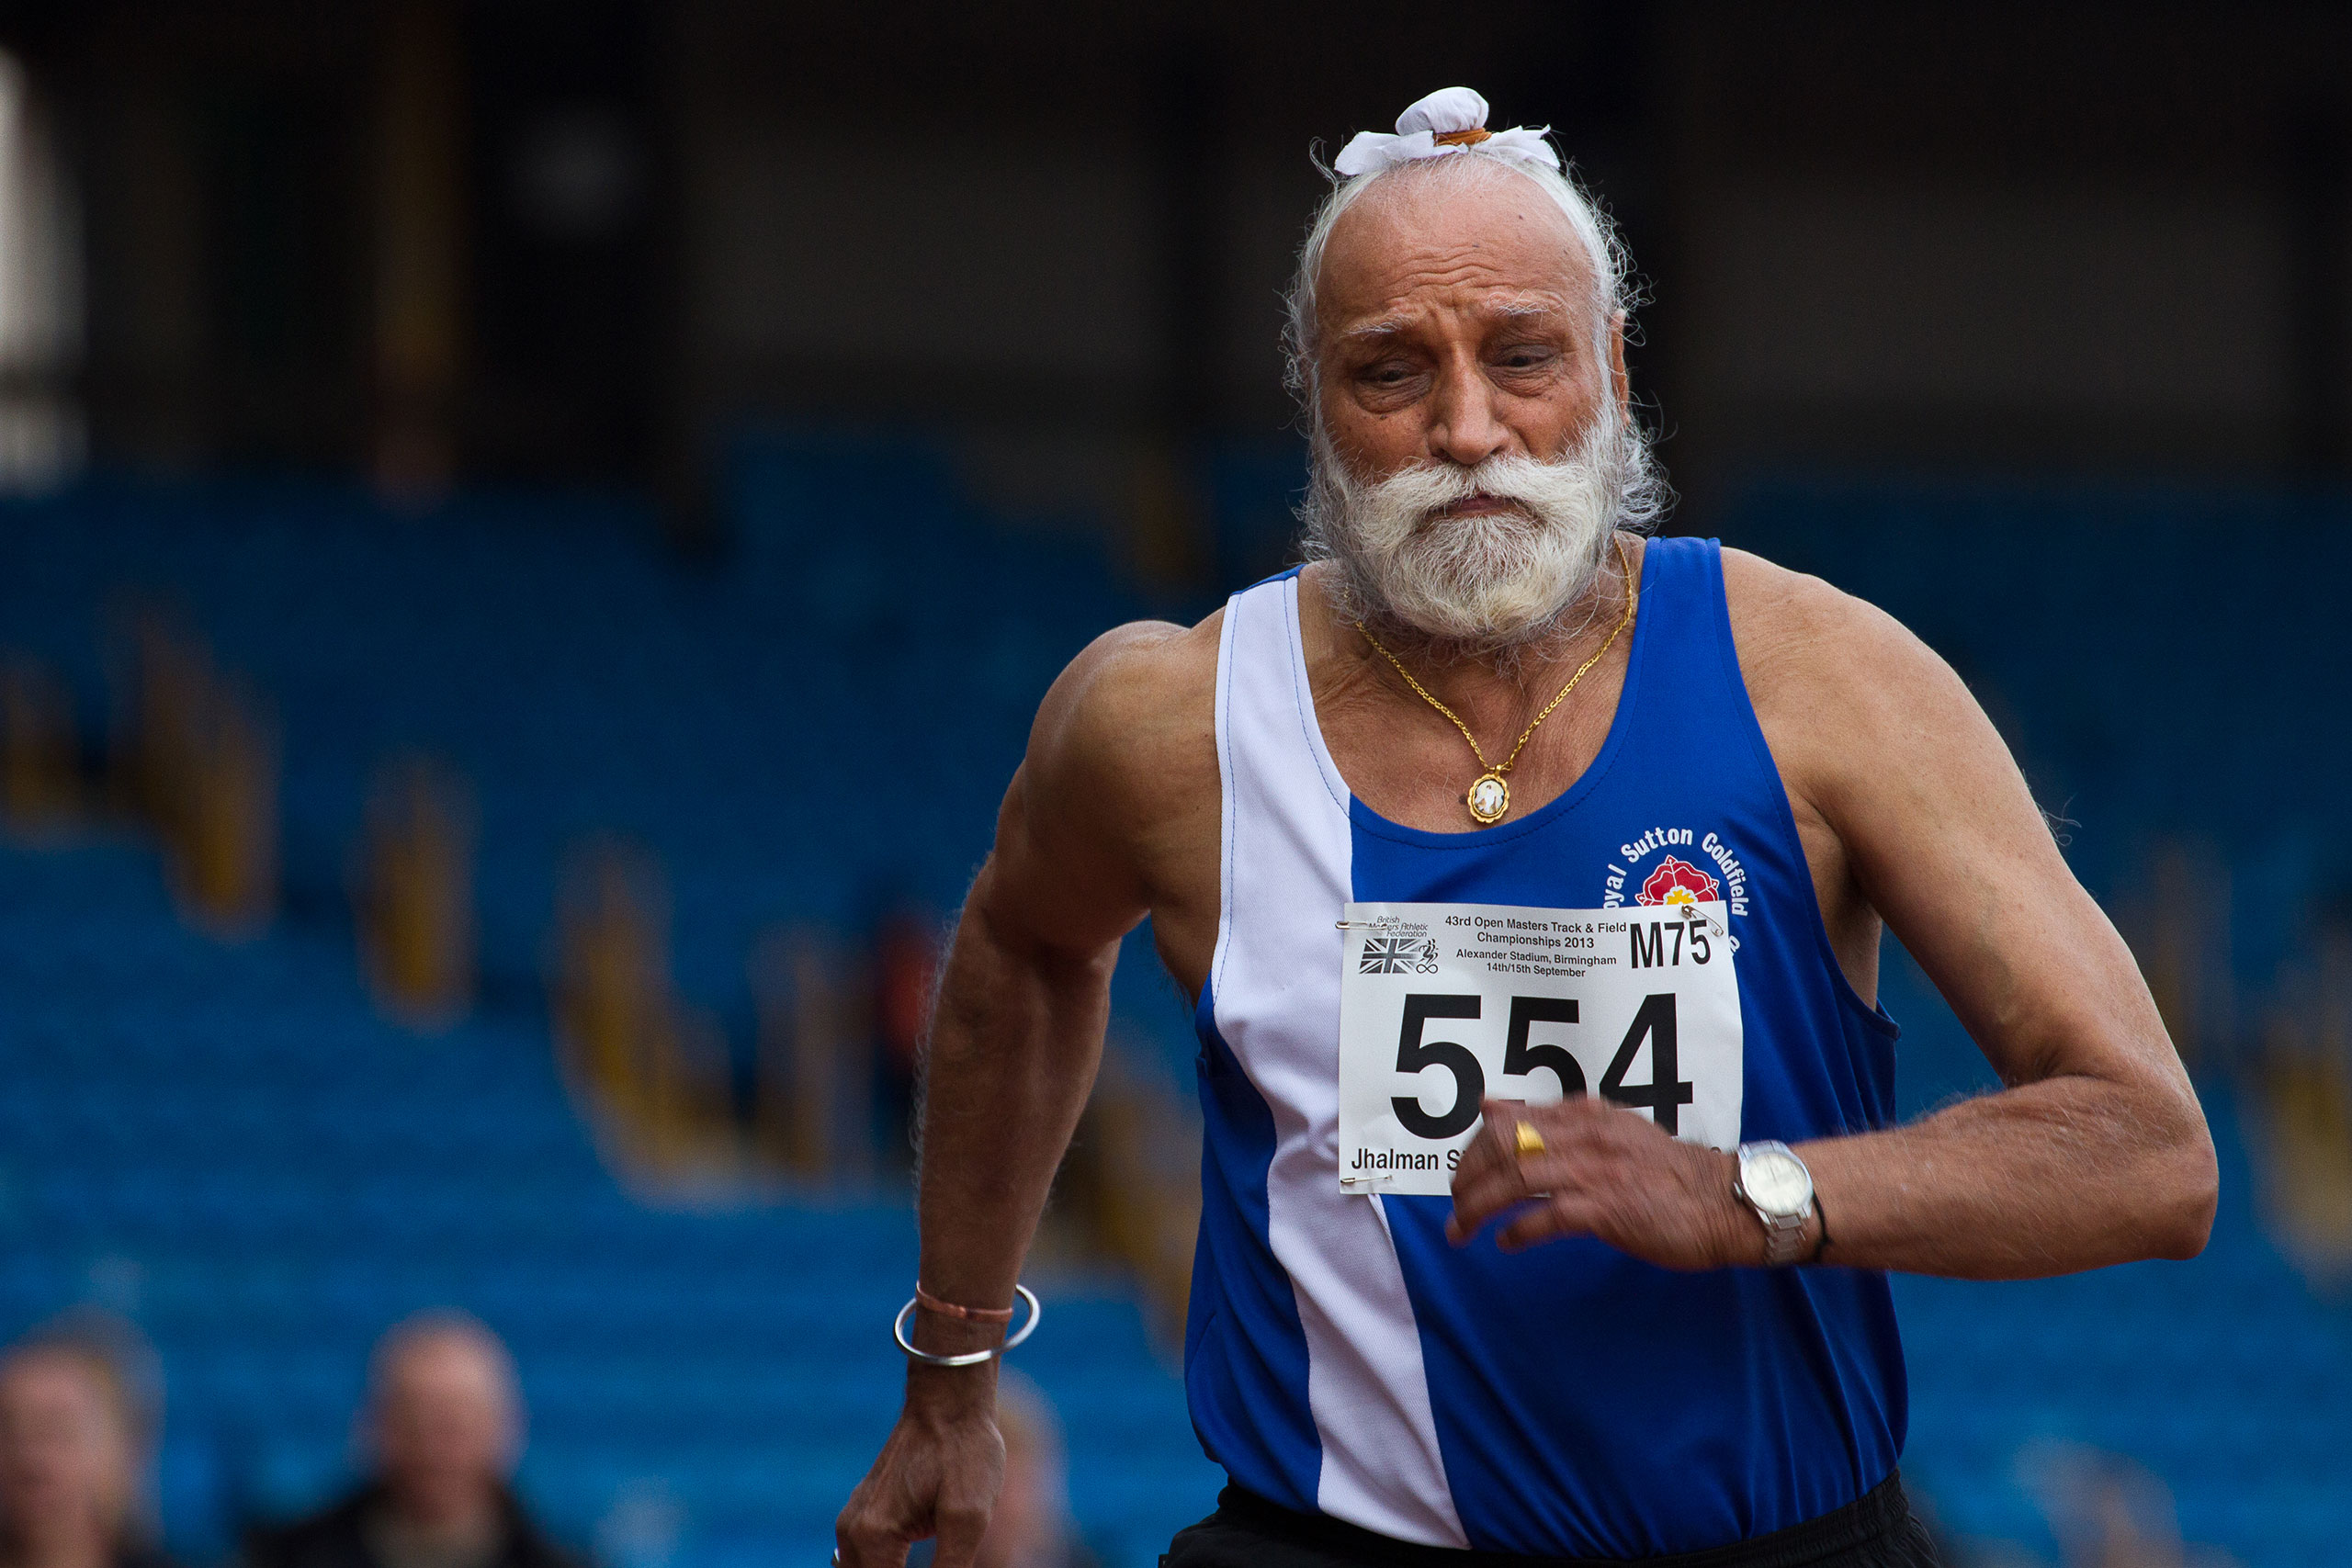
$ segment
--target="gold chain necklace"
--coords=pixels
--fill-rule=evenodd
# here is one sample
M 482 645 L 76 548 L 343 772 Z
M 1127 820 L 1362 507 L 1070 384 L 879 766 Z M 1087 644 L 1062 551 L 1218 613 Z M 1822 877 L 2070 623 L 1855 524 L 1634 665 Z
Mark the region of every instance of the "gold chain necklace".
M 1507 775 L 1534 732 L 1567 697 L 1585 675 L 1604 658 L 1634 616 L 1639 593 L 1634 570 L 1622 537 L 1616 546 L 1626 583 L 1626 604 L 1619 621 L 1600 648 L 1579 666 L 1558 693 L 1521 732 L 1508 756 L 1498 764 L 1489 762 L 1469 728 L 1452 709 L 1428 691 L 1370 631 L 1362 619 L 1354 622 L 1357 630 L 1396 670 L 1412 690 L 1454 725 L 1469 745 L 1483 772 L 1470 785 L 1464 801 L 1471 816 L 1482 828 L 1501 821 L 1510 808 Z

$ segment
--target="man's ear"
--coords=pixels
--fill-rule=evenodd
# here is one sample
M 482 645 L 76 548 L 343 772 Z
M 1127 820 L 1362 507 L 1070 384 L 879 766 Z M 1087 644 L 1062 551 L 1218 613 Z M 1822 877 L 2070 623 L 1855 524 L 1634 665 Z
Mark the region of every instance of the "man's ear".
M 1626 321 L 1625 311 L 1619 310 L 1611 312 L 1608 322 L 1609 355 L 1613 392 L 1620 408 L 1621 417 L 1627 422 L 1631 421 L 1630 394 L 1630 382 L 1624 357 L 1624 331 Z

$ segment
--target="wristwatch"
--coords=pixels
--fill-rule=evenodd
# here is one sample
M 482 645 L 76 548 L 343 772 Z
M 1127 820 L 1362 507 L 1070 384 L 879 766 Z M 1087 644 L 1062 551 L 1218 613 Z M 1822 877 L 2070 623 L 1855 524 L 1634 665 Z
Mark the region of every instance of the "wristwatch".
M 1814 1188 L 1810 1172 L 1801 1158 L 1784 1143 L 1775 1140 L 1742 1144 L 1737 1150 L 1738 1172 L 1734 1183 L 1734 1193 L 1754 1210 L 1766 1230 L 1765 1263 L 1776 1268 L 1797 1260 L 1804 1230 L 1814 1211 Z

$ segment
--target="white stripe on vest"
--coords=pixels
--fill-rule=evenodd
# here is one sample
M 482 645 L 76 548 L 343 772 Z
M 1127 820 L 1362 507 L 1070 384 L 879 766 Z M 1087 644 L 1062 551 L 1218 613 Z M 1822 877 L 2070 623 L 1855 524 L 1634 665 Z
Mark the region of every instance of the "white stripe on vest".
M 1307 1345 L 1309 1404 L 1322 1449 L 1317 1504 L 1325 1514 L 1398 1540 L 1459 1549 L 1468 1545 L 1443 1472 L 1416 1321 L 1378 1197 L 1343 1195 L 1337 1183 L 1337 1043 L 1342 937 L 1336 925 L 1351 888 L 1351 840 L 1347 788 L 1325 749 L 1314 711 L 1298 630 L 1299 579 L 1295 575 L 1236 594 L 1227 604 L 1219 656 L 1216 730 L 1223 790 L 1222 908 L 1211 979 L 1216 1026 L 1272 1112 L 1277 1139 L 1268 1179 L 1271 1247 L 1293 1284 Z

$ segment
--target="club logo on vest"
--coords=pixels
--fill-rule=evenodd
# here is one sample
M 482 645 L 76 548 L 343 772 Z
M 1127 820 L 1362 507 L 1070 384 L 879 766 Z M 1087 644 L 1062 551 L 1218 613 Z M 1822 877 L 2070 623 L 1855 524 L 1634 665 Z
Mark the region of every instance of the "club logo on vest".
M 1677 906 L 1713 901 L 1719 899 L 1719 882 L 1682 859 L 1669 855 L 1662 860 L 1643 884 L 1636 899 L 1642 906 Z
M 1620 908 L 1630 899 L 1641 907 L 1674 907 L 1721 900 L 1731 916 L 1744 918 L 1749 914 L 1747 870 L 1731 848 L 1712 829 L 1702 834 L 1691 829 L 1657 827 L 1619 846 L 1620 860 L 1607 864 L 1601 908 Z

